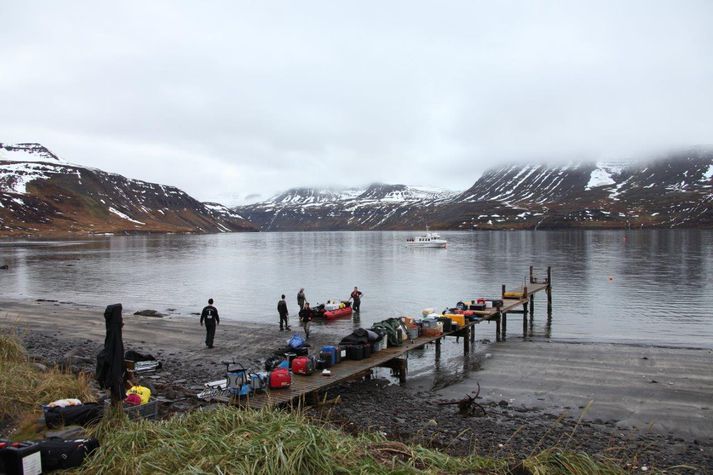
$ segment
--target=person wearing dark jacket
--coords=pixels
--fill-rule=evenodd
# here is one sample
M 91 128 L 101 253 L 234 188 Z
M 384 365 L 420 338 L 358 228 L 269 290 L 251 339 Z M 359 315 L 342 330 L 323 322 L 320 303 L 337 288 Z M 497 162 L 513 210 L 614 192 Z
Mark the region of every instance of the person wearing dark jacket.
M 304 291 L 304 288 L 301 288 L 297 295 L 297 302 L 300 309 L 301 310 L 304 306 L 306 299 Z
M 219 315 L 216 307 L 213 306 L 213 300 L 211 297 L 208 301 L 208 305 L 201 311 L 200 323 L 202 327 L 205 320 L 206 334 L 206 338 L 205 343 L 208 348 L 213 348 L 213 345 L 216 327 L 219 323 Z
M 360 301 L 362 294 L 362 292 L 358 290 L 359 289 L 355 286 L 350 296 L 350 300 L 353 300 L 352 308 L 354 312 L 359 312 L 360 310 Z
M 285 295 L 283 294 L 277 305 L 277 309 L 279 316 L 280 327 L 280 331 L 283 331 L 283 325 L 285 330 L 290 331 L 291 329 L 288 322 L 288 316 L 289 316 L 285 299 Z
M 310 323 L 312 319 L 312 311 L 310 307 L 309 303 L 305 302 L 304 307 L 300 310 L 299 314 L 300 322 L 304 329 L 306 337 L 306 339 L 309 339 L 310 331 Z

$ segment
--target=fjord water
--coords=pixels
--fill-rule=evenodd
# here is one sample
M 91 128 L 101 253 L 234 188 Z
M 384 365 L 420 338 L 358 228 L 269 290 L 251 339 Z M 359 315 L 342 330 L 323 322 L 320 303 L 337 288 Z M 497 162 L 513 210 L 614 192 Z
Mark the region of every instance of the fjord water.
M 534 265 L 538 276 L 543 276 L 547 266 L 552 266 L 553 308 L 551 323 L 547 322 L 545 293 L 536 294 L 533 338 L 639 343 L 713 348 L 713 232 L 696 230 L 656 231 L 546 231 L 442 232 L 449 242 L 447 250 L 406 248 L 405 241 L 413 232 L 314 232 L 110 237 L 83 241 L 0 241 L 0 262 L 10 268 L 0 272 L 0 297 L 4 300 L 45 299 L 95 305 L 122 302 L 127 310 L 151 309 L 188 316 L 202 308 L 209 296 L 214 298 L 223 318 L 277 325 L 276 301 L 285 292 L 294 324 L 297 309 L 295 295 L 302 286 L 312 304 L 334 298 L 345 299 L 356 284 L 364 293 L 360 321 L 344 320 L 329 323 L 332 329 L 348 331 L 354 324 L 364 326 L 387 317 L 418 314 L 425 306 L 440 310 L 465 298 L 499 297 L 502 283 L 515 287 L 525 283 L 530 265 Z M 521 315 L 510 315 L 508 337 L 522 337 Z M 479 330 L 479 338 L 493 337 L 494 324 Z

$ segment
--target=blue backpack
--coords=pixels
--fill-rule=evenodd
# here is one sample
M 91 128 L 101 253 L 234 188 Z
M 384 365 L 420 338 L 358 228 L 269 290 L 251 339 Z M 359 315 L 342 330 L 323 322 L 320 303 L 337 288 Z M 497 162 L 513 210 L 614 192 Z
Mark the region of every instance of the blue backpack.
M 287 342 L 288 345 L 291 349 L 296 350 L 304 346 L 305 344 L 305 340 L 300 336 L 296 334 L 294 334 Z

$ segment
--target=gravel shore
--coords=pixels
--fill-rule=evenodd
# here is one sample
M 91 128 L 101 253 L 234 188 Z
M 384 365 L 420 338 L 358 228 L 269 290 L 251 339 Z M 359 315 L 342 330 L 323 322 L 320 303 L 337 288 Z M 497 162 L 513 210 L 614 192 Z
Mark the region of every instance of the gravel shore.
M 454 400 L 455 393 L 436 391 L 423 384 L 397 385 L 386 379 L 372 379 L 338 386 L 329 391 L 328 398 L 340 397 L 340 403 L 310 409 L 309 413 L 320 419 L 326 418 L 350 431 L 373 430 L 383 432 L 390 438 L 415 442 L 439 448 L 454 455 L 477 453 L 521 458 L 555 445 L 616 458 L 634 467 L 665 468 L 681 465 L 698 467 L 694 469 L 679 468 L 672 471 L 691 473 L 713 472 L 713 436 L 696 438 L 675 431 L 665 432 L 622 427 L 619 420 L 577 419 L 581 410 L 562 413 L 561 406 L 536 407 L 527 401 L 512 402 L 496 397 L 496 393 L 484 386 L 477 401 L 485 410 L 485 414 L 469 417 L 461 416 L 456 405 L 441 405 L 437 403 Z M 220 360 L 234 359 L 252 368 L 259 368 L 266 357 L 280 351 L 290 333 L 278 331 L 277 321 L 260 324 L 225 322 L 219 326 L 215 349 L 206 349 L 203 343 L 204 330 L 198 325 L 197 318 L 170 316 L 163 318 L 132 316 L 125 316 L 124 339 L 126 348 L 153 355 L 163 363 L 163 370 L 142 377 L 142 383 L 151 386 L 162 400 L 162 415 L 186 411 L 205 404 L 194 397 L 205 382 L 221 378 L 224 368 Z M 102 348 L 104 334 L 103 309 L 84 307 L 74 304 L 43 301 L 39 302 L 0 302 L 0 328 L 18 332 L 33 359 L 44 364 L 61 364 L 78 371 L 94 371 L 96 353 Z M 314 329 L 311 343 L 316 347 L 338 341 L 342 335 L 333 334 L 327 326 Z M 473 383 L 470 394 L 477 389 Z

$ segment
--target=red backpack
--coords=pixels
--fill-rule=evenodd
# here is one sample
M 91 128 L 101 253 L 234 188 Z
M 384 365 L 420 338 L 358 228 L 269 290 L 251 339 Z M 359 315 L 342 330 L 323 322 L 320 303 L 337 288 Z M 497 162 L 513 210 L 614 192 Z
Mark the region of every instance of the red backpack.
M 269 385 L 270 389 L 274 389 L 287 388 L 291 385 L 291 376 L 289 370 L 284 368 L 277 368 L 270 373 L 269 381 Z

